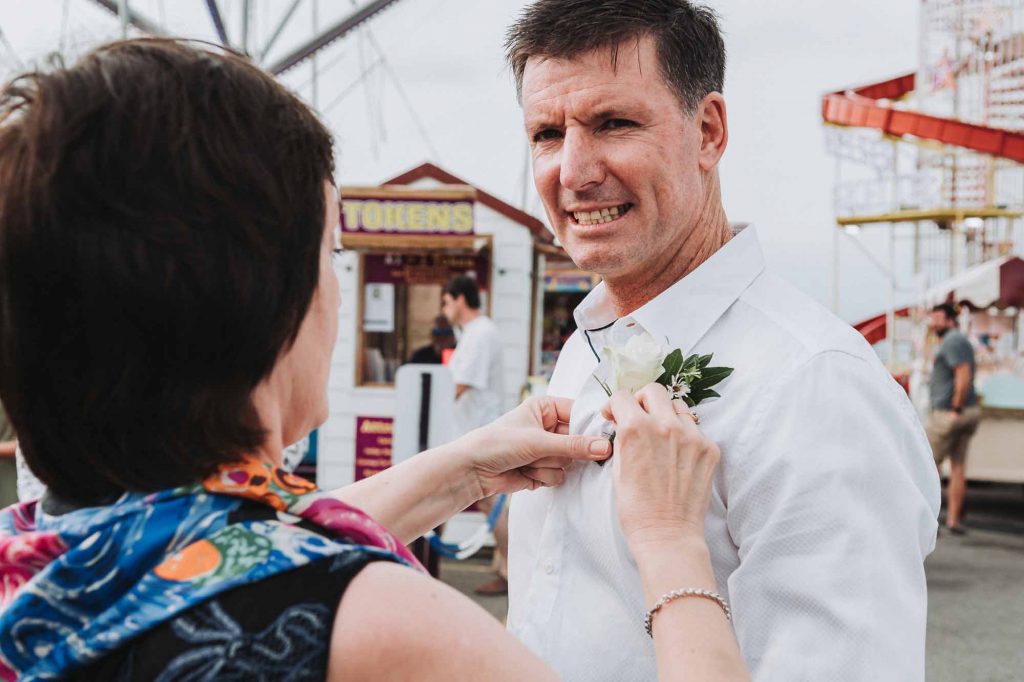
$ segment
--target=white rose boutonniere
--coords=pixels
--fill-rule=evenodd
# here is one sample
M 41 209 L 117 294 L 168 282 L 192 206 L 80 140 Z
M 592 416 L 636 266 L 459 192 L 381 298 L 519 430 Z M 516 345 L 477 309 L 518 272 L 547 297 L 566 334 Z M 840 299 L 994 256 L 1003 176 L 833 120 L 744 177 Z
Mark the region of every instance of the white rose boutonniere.
M 709 366 L 714 354 L 684 356 L 680 348 L 667 352 L 650 334 L 642 333 L 630 337 L 625 344 L 619 347 L 605 347 L 601 352 L 610 363 L 610 374 L 605 382 L 595 373 L 594 378 L 609 397 L 616 390 L 627 390 L 632 393 L 653 381 L 662 385 L 672 394 L 672 400 L 682 400 L 691 408 L 710 398 L 721 397 L 712 387 L 720 383 L 732 374 L 734 368 Z
M 666 354 L 664 348 L 648 334 L 638 334 L 629 338 L 623 347 L 605 347 L 601 352 L 611 363 L 613 390 L 626 390 L 633 393 L 660 377 L 663 372 L 663 364 Z

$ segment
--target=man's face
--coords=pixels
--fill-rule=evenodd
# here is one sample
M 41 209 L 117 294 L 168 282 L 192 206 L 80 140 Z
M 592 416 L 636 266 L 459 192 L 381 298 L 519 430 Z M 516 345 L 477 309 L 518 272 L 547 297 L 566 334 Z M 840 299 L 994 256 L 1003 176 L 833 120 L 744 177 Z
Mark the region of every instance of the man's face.
M 702 134 L 698 116 L 687 115 L 682 104 L 662 78 L 654 41 L 647 37 L 620 44 L 616 66 L 612 65 L 609 49 L 599 49 L 572 59 L 529 58 L 524 72 L 522 97 L 526 130 L 531 144 L 535 182 L 556 236 L 578 266 L 614 279 L 640 274 L 673 258 L 689 235 L 702 210 L 703 182 L 699 160 Z
M 939 332 L 947 329 L 951 326 L 951 322 L 943 311 L 939 310 L 930 312 L 929 325 L 930 330 L 934 332 Z
M 453 298 L 449 293 L 442 294 L 442 313 L 453 326 L 458 323 L 460 308 L 459 301 L 464 301 L 464 297 Z

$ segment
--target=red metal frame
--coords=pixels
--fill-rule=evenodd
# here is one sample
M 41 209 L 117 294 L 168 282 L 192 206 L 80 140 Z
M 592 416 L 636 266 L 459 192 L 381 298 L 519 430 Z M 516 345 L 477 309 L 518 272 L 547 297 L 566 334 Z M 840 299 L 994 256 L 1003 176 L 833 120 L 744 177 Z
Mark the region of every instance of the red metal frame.
M 882 100 L 890 101 L 900 99 L 914 90 L 916 77 L 913 73 L 886 81 L 825 95 L 822 101 L 822 116 L 825 121 L 837 125 L 878 129 L 889 135 L 898 137 L 913 136 L 920 139 L 936 141 L 1019 162 L 1024 163 L 1024 134 L 1003 129 L 966 123 L 959 120 L 932 116 L 913 111 L 894 109 Z

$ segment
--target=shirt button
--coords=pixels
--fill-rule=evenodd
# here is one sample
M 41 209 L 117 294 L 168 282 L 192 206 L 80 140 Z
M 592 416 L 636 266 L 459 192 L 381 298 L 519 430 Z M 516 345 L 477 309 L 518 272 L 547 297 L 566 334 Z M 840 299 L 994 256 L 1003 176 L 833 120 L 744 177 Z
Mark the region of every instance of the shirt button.
M 549 575 L 553 573 L 555 568 L 553 562 L 550 560 L 546 560 L 543 565 L 543 571 Z

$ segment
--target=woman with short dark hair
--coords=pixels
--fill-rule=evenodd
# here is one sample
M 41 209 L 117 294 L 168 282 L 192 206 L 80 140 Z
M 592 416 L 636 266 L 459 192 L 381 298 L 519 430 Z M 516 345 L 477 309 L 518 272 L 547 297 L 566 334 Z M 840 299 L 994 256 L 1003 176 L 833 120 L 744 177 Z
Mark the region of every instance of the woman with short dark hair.
M 566 435 L 570 401 L 552 398 L 529 401 L 491 425 L 332 494 L 280 469 L 282 448 L 318 427 L 328 416 L 327 381 L 337 331 L 338 285 L 330 262 L 339 218 L 330 134 L 299 100 L 243 58 L 162 39 L 115 42 L 71 65 L 19 76 L 0 93 L 0 390 L 29 466 L 49 489 L 42 499 L 0 511 L 0 679 L 441 679 L 546 679 L 552 674 L 479 608 L 436 581 L 429 580 L 404 545 L 485 495 L 560 484 L 573 460 L 602 460 L 611 452 L 608 440 Z
M 7 86 L 0 99 L 0 391 L 20 432 L 25 459 L 49 489 L 40 503 L 11 508 L 0 519 L 6 572 L 0 597 L 0 669 L 30 679 L 58 676 L 145 679 L 181 673 L 232 675 L 258 670 L 266 678 L 316 679 L 325 676 L 330 631 L 341 593 L 362 567 L 376 560 L 419 566 L 403 545 L 492 489 L 513 490 L 559 482 L 572 447 L 592 458 L 582 442 L 556 435 L 559 403 L 535 402 L 470 440 L 435 451 L 342 493 L 385 523 L 395 535 L 355 508 L 278 469 L 282 450 L 327 419 L 326 388 L 340 300 L 331 260 L 338 221 L 331 137 L 315 115 L 274 80 L 242 58 L 163 40 L 141 40 L 101 47 L 74 66 L 25 75 Z

